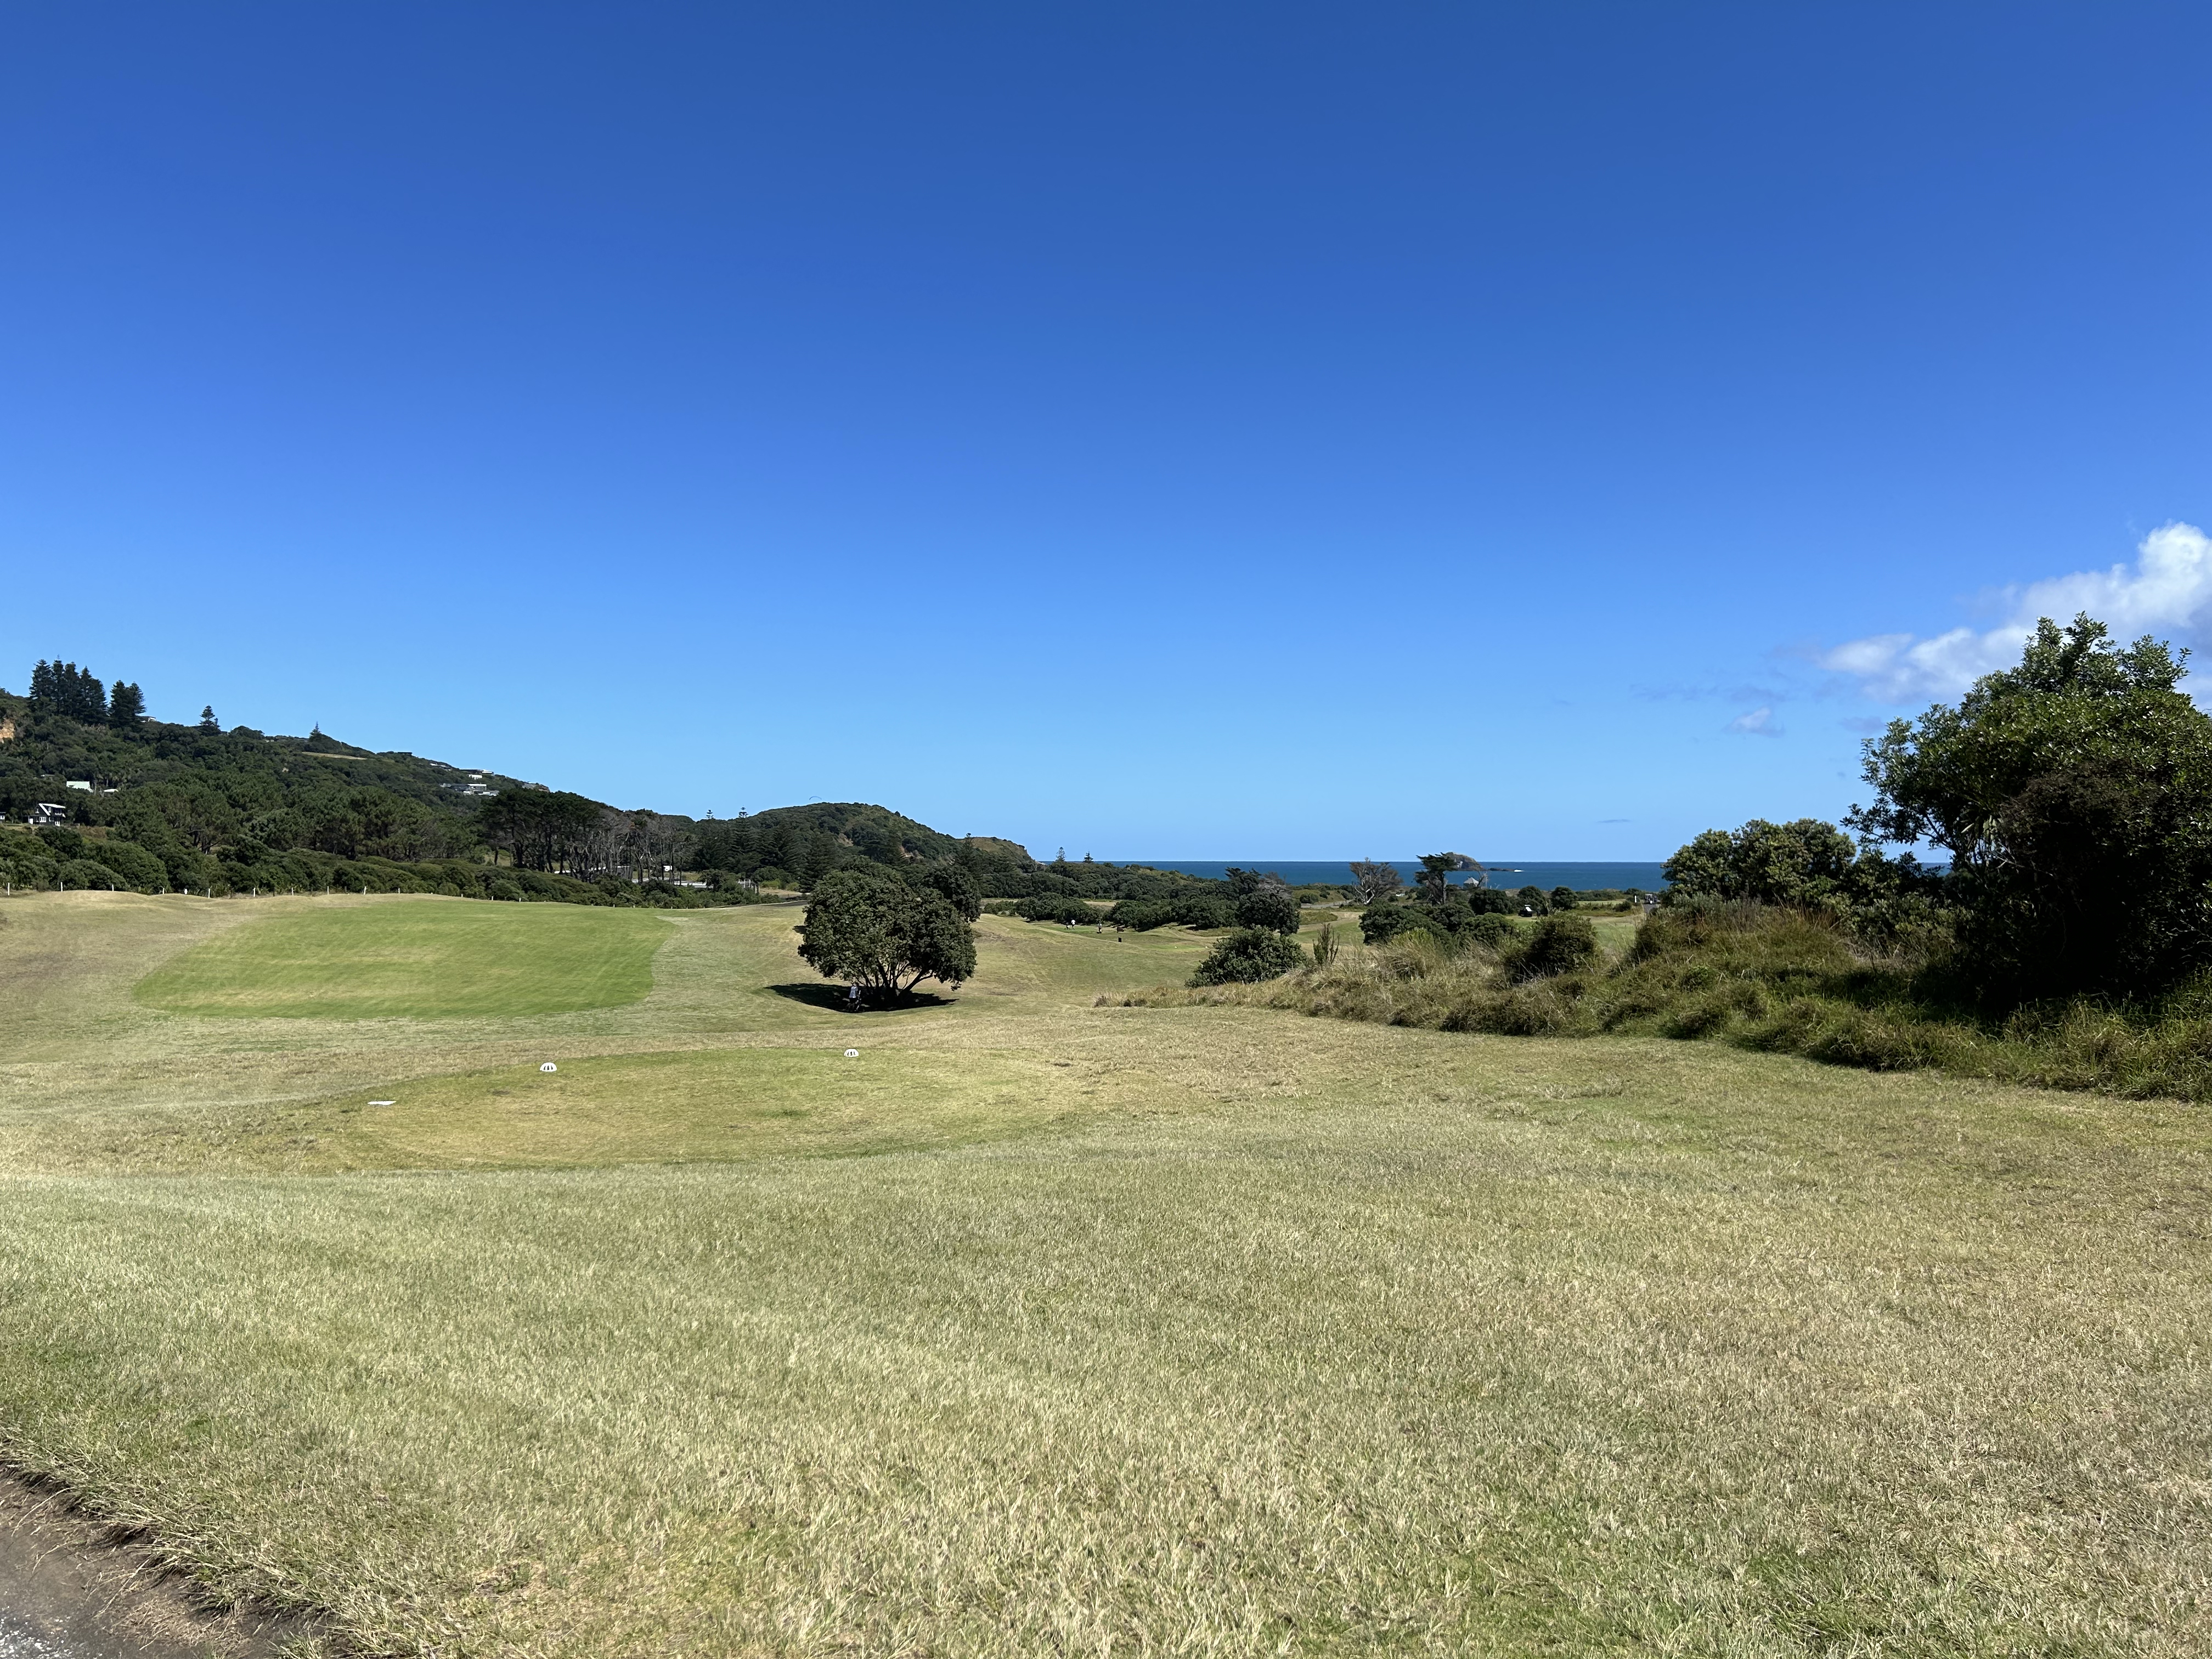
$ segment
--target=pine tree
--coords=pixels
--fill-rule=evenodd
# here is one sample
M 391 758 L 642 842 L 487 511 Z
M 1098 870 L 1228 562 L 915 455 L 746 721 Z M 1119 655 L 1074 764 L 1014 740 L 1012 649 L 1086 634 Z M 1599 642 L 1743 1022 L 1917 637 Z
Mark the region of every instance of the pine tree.
M 145 716 L 145 706 L 142 690 L 135 683 L 126 683 L 119 679 L 114 683 L 108 703 L 108 721 L 116 729 L 126 731 L 136 730 Z
M 212 708 L 210 705 L 204 708 L 198 724 L 198 730 L 203 733 L 216 734 L 222 729 Z
M 53 712 L 94 724 L 106 719 L 106 695 L 98 676 L 71 663 L 62 662 L 47 665 L 48 704 Z M 38 684 L 34 670 L 34 691 Z
M 44 708 L 51 708 L 57 702 L 57 678 L 56 665 L 42 659 L 36 664 L 31 678 L 30 697 L 33 705 Z

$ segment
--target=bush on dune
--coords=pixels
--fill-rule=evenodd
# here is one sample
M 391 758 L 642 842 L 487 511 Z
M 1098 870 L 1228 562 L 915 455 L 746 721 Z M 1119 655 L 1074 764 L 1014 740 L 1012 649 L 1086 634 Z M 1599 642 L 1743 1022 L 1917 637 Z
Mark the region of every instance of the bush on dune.
M 1188 983 L 1194 988 L 1234 983 L 1255 983 L 1274 980 L 1301 968 L 1308 958 L 1293 939 L 1271 927 L 1244 927 L 1222 939 L 1193 973 Z
M 1360 924 L 1364 941 L 1371 945 L 1380 945 L 1412 933 L 1425 933 L 1440 939 L 1449 938 L 1449 930 L 1428 906 L 1413 903 L 1383 902 L 1370 904 L 1361 913 Z
M 1593 925 L 1582 917 L 1553 914 L 1544 916 L 1531 928 L 1526 939 L 1511 946 L 1500 958 L 1510 978 L 1516 983 L 1534 979 L 1552 977 L 1585 967 L 1596 960 L 1601 953 Z
M 2156 1000 L 2057 1000 L 1989 1015 L 1960 990 L 1952 953 L 1884 950 L 1827 913 L 1708 898 L 1655 913 L 1618 959 L 1607 963 L 1583 918 L 1555 915 L 1518 927 L 1495 949 L 1466 932 L 1455 938 L 1414 927 L 1376 945 L 1340 951 L 1328 966 L 1293 965 L 1275 975 L 1225 975 L 1126 996 L 1130 1006 L 1232 1003 L 1339 1018 L 1496 1036 L 1593 1036 L 1612 1033 L 1710 1041 L 1875 1071 L 1938 1069 L 1960 1075 L 2131 1096 L 2212 1100 L 2212 972 Z

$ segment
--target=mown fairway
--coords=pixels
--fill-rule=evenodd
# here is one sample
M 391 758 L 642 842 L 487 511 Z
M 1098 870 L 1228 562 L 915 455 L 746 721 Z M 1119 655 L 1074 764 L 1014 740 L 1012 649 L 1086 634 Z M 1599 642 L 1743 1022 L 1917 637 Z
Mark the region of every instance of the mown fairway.
M 0 1431 L 12 1456 L 154 1528 L 213 1582 L 319 1602 L 370 1646 L 409 1652 L 2193 1654 L 2212 1649 L 2212 1137 L 2199 1110 L 1838 1070 L 1696 1044 L 1470 1038 L 1229 1008 L 1094 1008 L 1094 995 L 1184 973 L 1203 943 L 985 922 L 981 975 L 949 1006 L 854 1019 L 812 1005 L 782 909 L 645 917 L 573 910 L 620 953 L 641 920 L 665 928 L 645 994 L 622 1004 L 472 1006 L 348 1019 L 271 994 L 211 1018 L 149 990 L 307 926 L 329 961 L 374 952 L 427 905 L 373 900 L 200 902 L 80 894 L 0 906 Z
M 619 1006 L 637 1001 L 651 988 L 651 959 L 670 929 L 661 915 L 642 911 L 598 912 L 569 906 L 416 901 L 362 909 L 295 910 L 249 921 L 173 958 L 137 984 L 136 995 L 147 1006 L 186 1014 L 349 1019 L 544 1014 Z M 374 929 L 362 927 L 365 913 L 376 916 Z

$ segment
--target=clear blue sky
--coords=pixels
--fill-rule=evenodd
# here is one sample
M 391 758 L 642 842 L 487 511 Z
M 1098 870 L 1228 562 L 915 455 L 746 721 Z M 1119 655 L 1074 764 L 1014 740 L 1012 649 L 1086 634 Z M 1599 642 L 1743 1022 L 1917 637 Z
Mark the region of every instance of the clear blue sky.
M 2212 550 L 2185 529 L 2212 516 L 2207 11 L 2191 6 L 12 6 L 0 27 L 0 683 L 19 691 L 44 654 L 143 682 L 155 714 L 333 734 L 694 814 L 818 799 L 878 799 L 937 825 L 1113 857 L 1395 857 L 1445 845 L 1500 858 L 1659 858 L 1698 828 L 1846 806 L 1863 732 L 2004 652 L 2027 608 L 2082 592 L 2184 641 L 2212 591 Z

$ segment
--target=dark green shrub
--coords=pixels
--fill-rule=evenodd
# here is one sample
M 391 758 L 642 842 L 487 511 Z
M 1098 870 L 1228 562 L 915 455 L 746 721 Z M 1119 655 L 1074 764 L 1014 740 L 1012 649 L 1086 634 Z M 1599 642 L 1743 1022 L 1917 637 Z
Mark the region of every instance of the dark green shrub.
M 1260 928 L 1242 928 L 1222 939 L 1194 971 L 1188 983 L 1194 987 L 1234 983 L 1253 983 L 1278 978 L 1304 964 L 1304 953 L 1292 939 L 1273 931 Z
M 1567 912 L 1574 910 L 1578 906 L 1579 899 L 1576 890 L 1563 884 L 1553 888 L 1549 896 L 1550 905 L 1554 912 Z
M 1826 821 L 1807 818 L 1782 824 L 1753 818 L 1735 831 L 1707 830 L 1678 850 L 1664 866 L 1670 901 L 1696 896 L 1746 900 L 1802 908 L 1837 908 L 1843 905 L 1856 851 L 1850 839 Z
M 906 872 L 911 884 L 922 890 L 937 892 L 963 920 L 972 922 L 982 915 L 982 896 L 975 877 L 959 865 L 950 860 L 938 860 Z M 1097 920 L 1094 914 L 1085 920 Z
M 1265 929 L 1285 935 L 1297 934 L 1301 924 L 1300 905 L 1287 887 L 1263 884 L 1237 900 L 1234 917 L 1239 927 Z
M 489 884 L 489 893 L 492 899 L 500 901 L 518 902 L 523 900 L 524 893 L 520 885 L 511 879 L 497 879 Z
M 1172 901 L 1145 900 L 1124 900 L 1115 903 L 1107 914 L 1106 920 L 1116 927 L 1142 932 L 1169 925 L 1176 920 Z
M 1513 896 L 1497 888 L 1466 884 L 1454 890 L 1455 895 L 1462 896 L 1473 915 L 1517 915 L 1520 906 Z
M 0 885 L 14 888 L 50 889 L 55 884 L 60 863 L 48 854 L 41 843 L 31 837 L 9 833 L 0 835 Z
M 1468 919 L 1462 931 L 1462 935 L 1495 951 L 1502 952 L 1519 943 L 1522 930 L 1514 918 L 1492 912 L 1474 915 Z
M 1449 937 L 1449 929 L 1424 905 L 1381 902 L 1369 906 L 1362 914 L 1359 921 L 1364 941 L 1370 945 L 1382 944 L 1412 932 L 1425 932 L 1443 939 Z
M 219 864 L 212 857 L 185 847 L 173 844 L 158 850 L 172 889 L 205 892 L 220 877 Z M 321 885 L 319 879 L 313 885 Z
M 1099 914 L 1081 900 L 1050 896 L 1041 896 L 1020 901 L 1012 913 L 1030 921 L 1060 924 L 1092 925 L 1100 920 Z
M 1543 916 L 1504 959 L 1510 974 L 1516 981 L 1552 977 L 1585 967 L 1596 959 L 1600 950 L 1591 922 L 1577 915 L 1553 915 Z
M 1164 926 L 1178 925 L 1202 930 L 1230 927 L 1235 921 L 1233 908 L 1226 900 L 1196 896 L 1170 899 L 1125 900 L 1116 903 L 1105 918 L 1115 926 L 1146 932 Z
M 1225 870 L 1224 879 L 1229 896 L 1233 900 L 1240 899 L 1265 886 L 1288 887 L 1279 874 L 1244 869 L 1231 866 Z
M 158 891 L 168 885 L 167 871 L 158 856 L 129 842 L 112 840 L 88 847 L 88 854 L 119 876 L 121 884 L 148 893 Z

